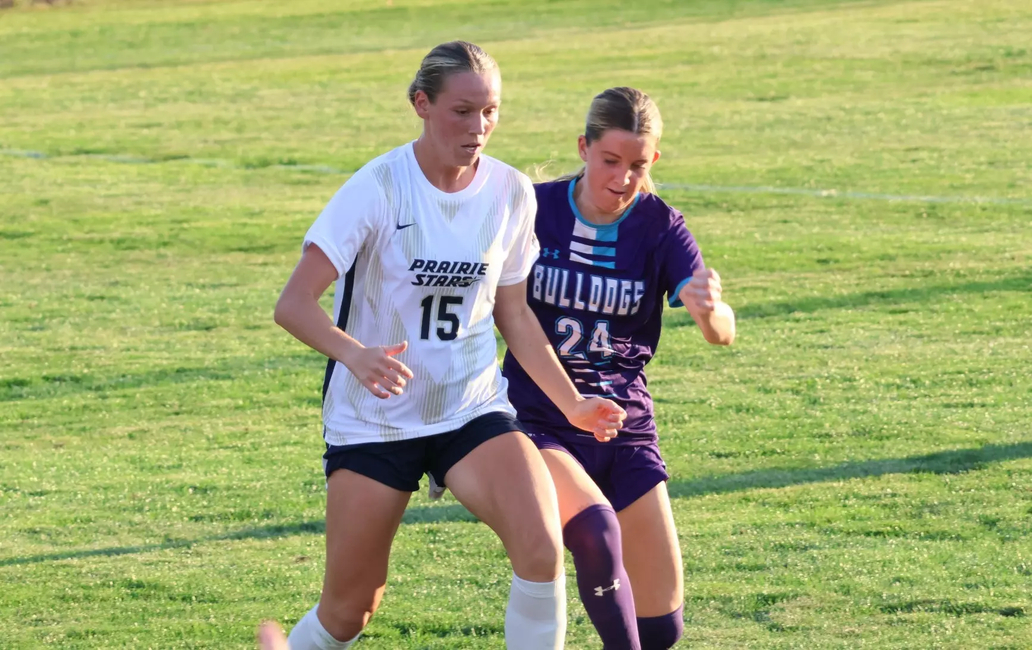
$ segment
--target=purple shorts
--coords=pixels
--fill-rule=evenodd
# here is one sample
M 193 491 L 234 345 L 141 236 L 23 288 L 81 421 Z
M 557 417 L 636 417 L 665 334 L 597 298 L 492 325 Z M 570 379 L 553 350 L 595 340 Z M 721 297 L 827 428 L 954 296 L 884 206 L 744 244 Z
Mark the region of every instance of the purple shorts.
M 596 483 L 615 511 L 619 512 L 652 490 L 656 485 L 669 479 L 665 464 L 656 443 L 637 445 L 613 445 L 597 442 L 573 443 L 548 434 L 526 432 L 529 438 L 533 441 L 539 450 L 552 449 L 566 452 L 580 464 L 592 480 Z

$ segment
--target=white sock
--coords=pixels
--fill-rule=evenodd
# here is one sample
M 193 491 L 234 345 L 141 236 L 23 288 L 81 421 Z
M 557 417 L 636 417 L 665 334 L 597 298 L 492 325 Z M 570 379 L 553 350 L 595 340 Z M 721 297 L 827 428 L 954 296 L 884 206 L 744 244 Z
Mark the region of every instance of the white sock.
M 288 638 L 288 643 L 290 650 L 346 650 L 351 647 L 360 636 L 361 632 L 352 639 L 345 641 L 339 641 L 327 632 L 317 617 L 317 604 L 293 627 Z
M 566 617 L 566 601 L 565 574 L 561 574 L 555 581 L 544 583 L 525 581 L 514 574 L 505 619 L 505 632 L 506 646 L 508 650 L 561 650 L 564 646 L 567 622 Z

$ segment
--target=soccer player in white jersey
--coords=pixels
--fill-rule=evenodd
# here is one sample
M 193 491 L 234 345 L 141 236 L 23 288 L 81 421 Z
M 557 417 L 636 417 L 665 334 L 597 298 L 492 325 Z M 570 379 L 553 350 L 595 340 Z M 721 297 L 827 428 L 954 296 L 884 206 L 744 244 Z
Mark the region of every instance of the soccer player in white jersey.
M 526 279 L 540 252 L 534 233 L 535 192 L 527 176 L 481 153 L 497 123 L 501 82 L 496 62 L 478 46 L 454 41 L 435 48 L 424 58 L 408 96 L 424 127 L 420 137 L 369 162 L 344 184 L 306 234 L 302 257 L 277 302 L 275 318 L 289 333 L 329 358 L 324 385 L 323 414 L 327 484 L 327 556 L 321 600 L 292 630 L 288 640 L 293 650 L 350 648 L 376 609 L 384 592 L 390 547 L 408 501 L 424 473 L 451 489 L 457 499 L 498 534 L 511 560 L 514 576 L 504 623 L 508 648 L 534 650 L 562 648 L 565 631 L 565 582 L 557 499 L 544 461 L 515 418 L 496 359 L 495 324 L 526 372 L 573 425 L 599 436 L 616 435 L 625 412 L 608 399 L 580 397 L 527 304 Z M 318 303 L 318 297 L 336 280 L 333 323 Z

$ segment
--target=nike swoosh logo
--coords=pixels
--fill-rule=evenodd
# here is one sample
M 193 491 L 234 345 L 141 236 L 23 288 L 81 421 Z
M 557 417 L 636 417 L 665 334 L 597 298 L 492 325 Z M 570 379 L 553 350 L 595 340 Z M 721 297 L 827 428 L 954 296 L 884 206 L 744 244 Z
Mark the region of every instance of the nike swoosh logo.
M 417 225 L 415 222 L 407 224 L 404 224 L 404 225 L 399 222 L 397 225 L 397 230 L 401 230 L 409 227 Z

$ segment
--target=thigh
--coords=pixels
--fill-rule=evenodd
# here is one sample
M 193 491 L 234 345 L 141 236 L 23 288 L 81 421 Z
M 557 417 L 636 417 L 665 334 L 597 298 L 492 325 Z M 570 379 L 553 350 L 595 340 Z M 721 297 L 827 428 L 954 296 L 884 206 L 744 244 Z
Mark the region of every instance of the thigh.
M 587 508 L 594 505 L 611 505 L 600 489 L 590 477 L 583 466 L 568 452 L 552 448 L 543 448 L 540 452 L 552 478 L 557 495 L 561 527 L 565 527 L 569 520 Z
M 677 609 L 683 601 L 683 569 L 681 555 L 670 503 L 665 483 L 661 482 L 650 491 L 622 510 L 617 513 L 622 532 L 624 566 L 632 585 L 637 616 L 646 618 L 665 615 Z
M 355 612 L 372 612 L 378 603 L 386 582 L 389 555 L 392 542 L 411 494 L 407 491 L 398 490 L 351 470 L 338 470 L 329 476 L 326 519 L 326 565 L 323 591 L 320 606 L 349 617 Z
M 517 575 L 526 580 L 545 582 L 554 580 L 562 571 L 561 531 L 555 489 L 547 468 L 537 449 L 523 432 L 511 431 L 485 441 L 467 454 L 447 471 L 445 479 L 454 496 L 477 517 L 496 532 L 505 547 Z

